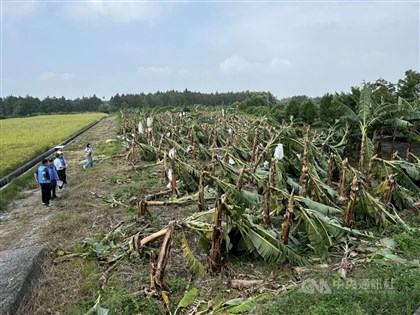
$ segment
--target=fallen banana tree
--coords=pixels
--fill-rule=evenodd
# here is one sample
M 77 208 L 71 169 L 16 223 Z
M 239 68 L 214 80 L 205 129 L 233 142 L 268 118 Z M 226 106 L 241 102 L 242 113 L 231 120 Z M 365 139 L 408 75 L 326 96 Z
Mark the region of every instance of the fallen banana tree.
M 362 133 L 358 169 L 342 154 L 349 138 L 349 121 L 332 126 L 327 130 L 312 130 L 291 123 L 272 126 L 264 118 L 254 122 L 243 117 L 213 112 L 193 112 L 178 116 L 169 112 L 153 116 L 153 133 L 147 137 L 138 136 L 136 149 L 163 157 L 164 173 L 172 194 L 179 197 L 166 200 L 149 200 L 139 198 L 138 213 L 143 216 L 152 207 L 182 205 L 197 202 L 199 213 L 177 221 L 174 233 L 195 233 L 208 244 L 208 269 L 213 272 L 220 272 L 223 264 L 223 255 L 232 251 L 246 252 L 262 259 L 303 265 L 312 259 L 307 257 L 314 254 L 322 261 L 330 261 L 330 250 L 335 250 L 348 235 L 370 238 L 367 232 L 356 230 L 375 225 L 404 224 L 398 215 L 397 209 L 415 207 L 419 189 L 417 184 L 420 179 L 419 161 L 383 160 L 372 154 L 372 142 L 368 129 L 375 121 L 366 120 L 365 115 L 369 106 L 369 93 L 365 90 L 360 105 L 360 116 L 352 115 L 353 119 L 362 118 L 361 129 Z M 138 251 L 153 240 L 163 237 L 169 231 L 165 228 L 159 232 L 136 242 Z M 190 263 L 195 263 L 185 237 L 181 237 L 185 256 L 189 256 Z M 223 195 L 224 199 L 214 208 L 207 210 L 217 197 Z M 170 150 L 175 150 L 176 154 L 171 160 L 167 160 Z M 129 119 L 124 128 L 129 131 Z M 158 146 L 152 146 L 150 136 L 153 141 Z M 366 170 L 365 161 L 370 161 Z
M 311 246 L 323 261 L 329 261 L 329 249 L 343 241 L 346 235 L 356 235 L 360 237 L 371 238 L 371 235 L 341 226 L 340 221 L 327 217 L 328 213 L 339 214 L 341 210 L 323 205 L 301 196 L 294 196 L 290 193 L 287 219 L 282 225 L 281 230 L 266 228 L 257 223 L 258 219 L 250 209 L 242 208 L 228 204 L 229 196 L 225 195 L 217 199 L 215 207 L 207 211 L 199 212 L 182 220 L 170 222 L 167 227 L 161 230 L 141 239 L 136 235 L 132 237 L 133 250 L 140 252 L 150 243 L 159 239 L 164 238 L 158 259 L 161 263 L 151 263 L 152 268 L 153 289 L 163 287 L 163 274 L 164 268 L 156 266 L 166 266 L 165 261 L 171 247 L 169 240 L 174 239 L 174 233 L 181 233 L 181 243 L 185 259 L 191 271 L 195 274 L 201 275 L 206 268 L 203 263 L 196 259 L 187 242 L 185 232 L 196 234 L 209 245 L 207 270 L 211 273 L 219 273 L 224 265 L 222 257 L 233 249 L 247 252 L 264 260 L 282 263 L 287 261 L 293 264 L 302 265 L 308 265 L 311 260 L 296 251 L 295 244 L 300 241 L 298 235 L 306 234 L 309 239 Z M 289 234 L 293 234 L 293 243 L 289 244 Z M 298 220 L 291 233 L 294 219 Z M 296 197 L 296 203 L 293 202 Z

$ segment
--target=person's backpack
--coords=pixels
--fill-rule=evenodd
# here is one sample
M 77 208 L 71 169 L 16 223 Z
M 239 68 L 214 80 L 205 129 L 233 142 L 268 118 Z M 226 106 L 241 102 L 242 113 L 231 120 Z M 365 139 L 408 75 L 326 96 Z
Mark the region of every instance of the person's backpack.
M 42 173 L 44 180 L 50 180 L 50 176 L 48 167 L 44 167 L 43 171 L 42 172 Z

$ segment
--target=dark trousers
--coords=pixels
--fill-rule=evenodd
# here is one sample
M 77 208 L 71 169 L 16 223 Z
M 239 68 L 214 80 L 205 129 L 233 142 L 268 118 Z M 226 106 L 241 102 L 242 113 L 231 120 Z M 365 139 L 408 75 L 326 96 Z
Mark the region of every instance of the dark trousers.
M 45 183 L 47 184 L 40 184 L 41 187 L 42 201 L 45 204 L 49 204 L 49 202 L 51 198 L 51 184 L 49 183 Z
M 57 197 L 56 194 L 56 189 L 57 183 L 56 185 L 56 180 L 52 180 L 50 185 L 51 189 L 51 194 L 52 198 L 56 198 Z
M 66 174 L 65 169 L 61 169 L 63 170 L 57 170 L 58 178 L 65 184 L 67 184 L 66 179 Z
M 64 184 L 67 184 L 66 177 L 66 169 L 63 169 L 64 173 L 63 171 L 63 180 L 62 180 Z

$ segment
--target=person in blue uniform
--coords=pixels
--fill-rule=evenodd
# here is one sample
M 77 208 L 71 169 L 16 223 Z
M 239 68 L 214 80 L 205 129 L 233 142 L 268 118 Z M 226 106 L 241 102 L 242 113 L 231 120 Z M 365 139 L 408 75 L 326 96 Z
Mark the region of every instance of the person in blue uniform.
M 34 174 L 35 179 L 40 186 L 41 190 L 42 201 L 43 205 L 48 206 L 46 207 L 50 206 L 51 192 L 51 187 L 50 174 L 48 164 L 48 159 L 42 159 L 42 164 L 37 170 Z
M 49 158 L 48 163 L 49 173 L 50 177 L 51 195 L 51 200 L 54 200 L 56 197 L 57 199 L 56 190 L 58 176 L 56 168 L 54 164 L 54 160 L 53 158 Z

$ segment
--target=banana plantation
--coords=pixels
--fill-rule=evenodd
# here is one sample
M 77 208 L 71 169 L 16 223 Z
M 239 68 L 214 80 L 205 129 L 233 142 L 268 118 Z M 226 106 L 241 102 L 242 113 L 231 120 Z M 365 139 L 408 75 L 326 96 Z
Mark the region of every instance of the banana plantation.
M 382 157 L 374 143 L 378 140 L 379 126 L 391 126 L 402 129 L 414 139 L 418 134 L 420 113 L 412 104 L 401 100 L 399 105 L 372 108 L 369 88 L 362 91 L 357 112 L 343 111 L 343 118 L 327 128 L 316 128 L 292 122 L 275 123 L 267 116 L 257 118 L 241 114 L 231 107 L 212 109 L 198 107 L 189 111 L 173 111 L 133 110 L 120 113 L 120 137 L 126 148 L 125 161 L 134 172 L 147 166 L 155 169 L 160 187 L 156 193 L 135 197 L 138 224 L 146 225 L 158 208 L 170 214 L 173 208 L 181 209 L 181 214 L 167 221 L 163 228 L 137 233 L 130 237 L 129 251 L 150 262 L 150 283 L 147 294 L 163 301 L 169 309 L 165 273 L 172 250 L 180 248 L 190 272 L 195 277 L 207 276 L 217 277 L 226 271 L 225 258 L 232 255 L 273 264 L 309 268 L 316 266 L 334 265 L 342 277 L 346 276 L 346 263 L 358 252 L 357 248 L 363 248 L 365 263 L 376 260 L 401 262 L 390 241 L 381 237 L 380 230 L 393 225 L 408 231 L 415 229 L 401 219 L 401 211 L 418 212 L 420 204 L 420 158 L 409 150 Z M 178 309 L 196 306 L 189 314 L 207 314 L 218 307 L 197 302 L 195 287 L 187 293 L 178 305 Z M 251 300 L 243 298 L 219 305 L 218 312 L 237 313 L 248 309 Z M 242 286 L 261 284 L 262 278 L 241 282 Z M 183 206 L 195 210 L 182 215 Z M 345 156 L 349 150 L 356 159 Z M 419 262 L 406 262 L 415 265 Z

